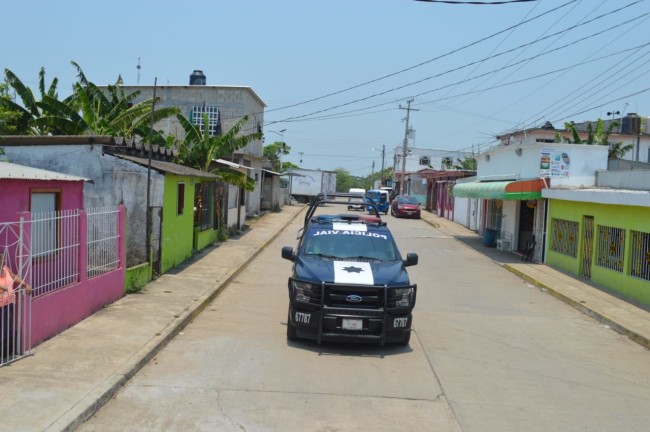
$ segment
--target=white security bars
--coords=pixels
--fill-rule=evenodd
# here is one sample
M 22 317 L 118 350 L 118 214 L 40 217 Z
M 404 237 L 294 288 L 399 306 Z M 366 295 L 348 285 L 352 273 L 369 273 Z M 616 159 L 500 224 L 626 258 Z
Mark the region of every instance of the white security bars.
M 5 263 L 10 270 L 32 286 L 32 294 L 28 296 L 24 289 L 18 289 L 12 294 L 7 291 L 0 291 L 0 366 L 16 360 L 30 353 L 31 349 L 31 308 L 32 300 L 79 282 L 83 271 L 88 279 L 119 268 L 119 207 L 95 209 L 81 210 L 69 210 L 31 213 L 31 220 L 27 217 L 21 217 L 20 221 L 0 223 L 0 250 L 5 258 Z M 86 262 L 79 262 L 85 251 Z
M 118 248 L 117 248 L 119 236 L 119 210 L 114 207 L 109 208 L 102 208 L 87 210 L 87 277 L 92 277 L 115 269 L 119 266 Z

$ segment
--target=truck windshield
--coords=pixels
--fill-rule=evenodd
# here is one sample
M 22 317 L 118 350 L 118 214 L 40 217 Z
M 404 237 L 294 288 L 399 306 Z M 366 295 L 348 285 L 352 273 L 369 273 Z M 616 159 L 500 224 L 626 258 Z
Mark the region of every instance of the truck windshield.
M 362 232 L 333 230 L 315 230 L 305 239 L 303 251 L 305 255 L 318 255 L 341 259 L 366 259 L 386 261 L 395 261 L 400 259 L 393 240 L 390 236 L 385 233 Z

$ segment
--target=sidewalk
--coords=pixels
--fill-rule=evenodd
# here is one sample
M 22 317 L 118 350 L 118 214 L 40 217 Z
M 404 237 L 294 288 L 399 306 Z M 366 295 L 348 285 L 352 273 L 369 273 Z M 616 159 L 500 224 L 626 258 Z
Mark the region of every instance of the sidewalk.
M 280 213 L 269 213 L 251 223 L 251 229 L 240 237 L 200 252 L 189 261 L 147 285 L 143 293 L 126 296 L 62 333 L 36 347 L 33 355 L 0 369 L 0 381 L 3 402 L 0 406 L 0 431 L 72 431 L 91 416 L 216 297 L 227 284 L 296 217 L 302 217 L 304 206 L 285 206 Z M 643 346 L 650 348 L 650 313 L 605 293 L 575 278 L 541 264 L 523 263 L 517 255 L 482 246 L 481 237 L 457 224 L 424 211 L 421 218 L 442 232 L 490 257 L 495 262 L 573 306 L 605 323 Z
M 523 262 L 520 256 L 510 252 L 504 252 L 492 247 L 484 246 L 479 235 L 463 226 L 423 210 L 422 219 L 444 233 L 464 243 L 487 256 L 496 263 L 559 299 L 601 322 L 646 348 L 650 350 L 650 311 L 643 309 L 616 297 L 575 276 L 570 275 L 543 264 Z
M 239 237 L 199 252 L 192 259 L 147 285 L 143 293 L 126 296 L 69 329 L 36 347 L 33 355 L 0 368 L 0 383 L 3 402 L 0 406 L 0 431 L 72 431 L 89 418 L 216 297 L 221 290 L 251 261 L 295 218 L 303 216 L 304 205 L 284 206 L 280 213 L 268 213 L 251 223 L 251 228 Z

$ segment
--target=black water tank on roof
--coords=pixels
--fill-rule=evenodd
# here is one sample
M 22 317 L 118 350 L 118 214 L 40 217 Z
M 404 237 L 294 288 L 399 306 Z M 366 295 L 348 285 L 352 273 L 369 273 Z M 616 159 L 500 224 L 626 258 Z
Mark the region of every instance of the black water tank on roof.
M 192 74 L 190 76 L 190 80 L 189 84 L 192 85 L 206 85 L 206 77 L 201 70 L 194 70 Z
M 622 120 L 622 125 L 621 132 L 625 134 L 629 134 L 638 135 L 640 132 L 641 120 L 639 116 L 635 113 L 628 113 Z

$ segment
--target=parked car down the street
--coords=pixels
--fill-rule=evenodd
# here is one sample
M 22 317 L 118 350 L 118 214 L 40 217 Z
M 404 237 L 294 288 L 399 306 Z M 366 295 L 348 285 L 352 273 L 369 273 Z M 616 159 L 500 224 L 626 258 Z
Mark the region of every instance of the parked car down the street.
M 397 195 L 391 204 L 391 215 L 395 217 L 406 217 L 420 219 L 421 213 L 420 205 L 416 198 L 412 196 L 404 195 Z

